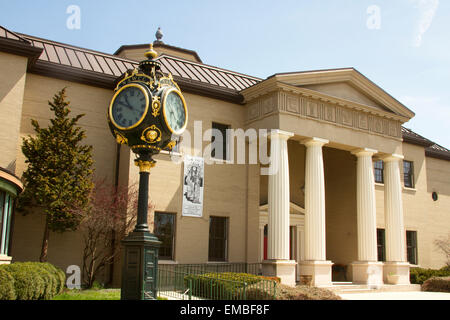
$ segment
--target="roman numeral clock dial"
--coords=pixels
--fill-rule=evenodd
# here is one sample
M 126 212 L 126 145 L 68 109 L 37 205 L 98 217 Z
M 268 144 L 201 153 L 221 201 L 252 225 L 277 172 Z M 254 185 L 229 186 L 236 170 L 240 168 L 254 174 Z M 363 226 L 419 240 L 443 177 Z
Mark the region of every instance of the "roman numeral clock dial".
M 111 104 L 110 111 L 110 118 L 117 128 L 126 130 L 131 129 L 139 125 L 145 117 L 148 109 L 150 99 L 149 98 L 149 93 L 147 89 L 138 83 L 132 83 L 127 85 L 126 85 L 116 92 Z

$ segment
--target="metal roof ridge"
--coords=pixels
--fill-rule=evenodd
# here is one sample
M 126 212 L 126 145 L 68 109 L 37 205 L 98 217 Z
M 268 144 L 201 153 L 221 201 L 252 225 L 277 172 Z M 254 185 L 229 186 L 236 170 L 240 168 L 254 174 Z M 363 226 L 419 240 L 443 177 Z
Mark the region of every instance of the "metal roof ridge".
M 109 58 L 127 62 L 131 64 L 135 64 L 139 62 L 137 61 L 124 58 L 111 54 L 95 50 L 77 46 L 64 43 L 47 39 L 29 35 L 18 33 L 22 36 L 26 38 L 25 39 L 38 41 L 45 42 L 51 45 L 56 45 L 67 48 L 84 52 L 85 53 L 89 53 Z
M 15 33 L 17 32 L 12 31 L 5 27 L 1 25 L 0 24 L 0 28 L 2 28 L 7 33 L 9 33 L 18 38 L 20 39 L 16 41 L 21 41 L 31 45 L 31 43 L 26 39 L 22 37 L 20 33 Z M 4 38 L 9 39 L 7 36 Z M 11 39 L 12 40 L 17 40 L 15 39 Z
M 282 72 L 276 73 L 266 78 L 269 79 L 276 76 L 288 75 L 292 75 L 306 73 L 316 73 L 320 72 L 339 71 L 346 71 L 353 70 L 358 71 L 353 67 L 343 67 L 339 68 L 334 68 L 320 69 L 306 70 L 302 71 Z
M 263 79 L 245 74 L 230 70 L 210 65 L 202 63 L 196 62 L 178 57 L 173 56 L 166 53 L 162 53 L 157 59 L 161 58 L 165 56 L 166 56 L 172 59 L 177 60 L 202 67 L 218 71 L 222 71 L 228 73 L 245 77 L 251 79 L 259 81 L 262 81 Z

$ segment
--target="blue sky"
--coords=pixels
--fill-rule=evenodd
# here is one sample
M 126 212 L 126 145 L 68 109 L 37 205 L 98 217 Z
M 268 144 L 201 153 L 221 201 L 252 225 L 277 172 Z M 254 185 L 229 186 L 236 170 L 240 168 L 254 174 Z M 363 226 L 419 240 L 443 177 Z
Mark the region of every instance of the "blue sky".
M 155 39 L 154 33 L 160 26 L 164 34 L 163 41 L 168 44 L 194 50 L 198 53 L 204 63 L 263 78 L 279 72 L 283 72 L 345 67 L 354 67 L 416 113 L 416 117 L 404 125 L 420 134 L 450 149 L 450 53 L 450 42 L 448 38 L 450 30 L 450 1 L 428 0 L 288 0 L 270 1 L 242 0 L 214 1 L 210 0 L 172 1 L 117 0 L 103 1 L 52 0 L 29 1 L 0 1 L 0 24 L 11 30 L 113 54 L 122 44 L 134 44 L 149 43 Z M 66 23 L 71 14 L 65 12 L 70 5 L 77 5 L 81 10 L 80 29 L 68 29 Z

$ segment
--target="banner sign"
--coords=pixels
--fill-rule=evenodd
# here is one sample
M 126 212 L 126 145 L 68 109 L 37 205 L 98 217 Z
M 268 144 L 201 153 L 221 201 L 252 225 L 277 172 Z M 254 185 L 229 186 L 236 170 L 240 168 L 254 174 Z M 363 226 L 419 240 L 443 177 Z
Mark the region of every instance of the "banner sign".
M 204 159 L 200 157 L 194 157 L 186 155 L 184 158 L 184 166 L 183 189 L 183 193 L 182 216 L 202 217 L 203 209 L 203 200 L 204 178 Z

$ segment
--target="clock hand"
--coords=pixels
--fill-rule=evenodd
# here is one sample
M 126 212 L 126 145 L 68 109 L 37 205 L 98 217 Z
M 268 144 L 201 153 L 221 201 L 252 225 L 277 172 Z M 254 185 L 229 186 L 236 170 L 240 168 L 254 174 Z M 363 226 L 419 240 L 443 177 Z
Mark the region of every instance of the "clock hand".
M 122 103 L 124 102 L 119 101 L 118 104 L 120 104 L 126 107 L 131 110 L 134 110 L 134 108 L 128 104 Z

